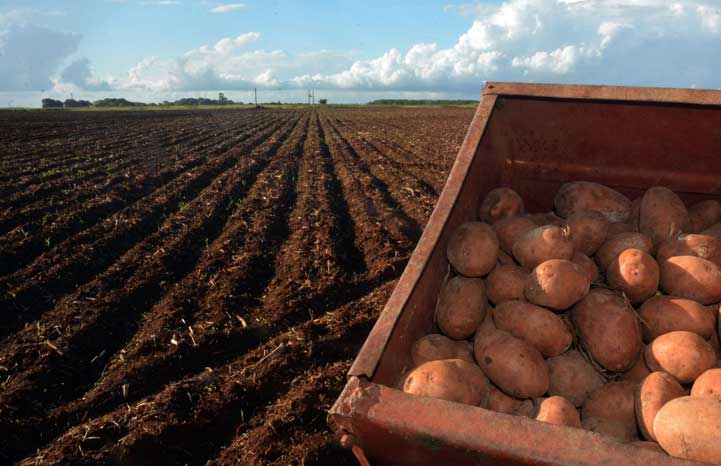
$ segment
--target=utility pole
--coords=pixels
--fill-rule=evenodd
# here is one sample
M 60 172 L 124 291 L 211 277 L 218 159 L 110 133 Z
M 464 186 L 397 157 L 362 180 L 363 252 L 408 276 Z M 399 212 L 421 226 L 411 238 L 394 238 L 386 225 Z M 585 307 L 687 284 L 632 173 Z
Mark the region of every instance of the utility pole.
M 255 105 L 256 109 L 258 107 L 257 98 L 257 88 L 254 88 L 254 97 Z
M 312 102 L 313 106 L 315 103 L 315 99 L 314 101 L 315 95 L 315 91 L 316 90 L 312 89 Z

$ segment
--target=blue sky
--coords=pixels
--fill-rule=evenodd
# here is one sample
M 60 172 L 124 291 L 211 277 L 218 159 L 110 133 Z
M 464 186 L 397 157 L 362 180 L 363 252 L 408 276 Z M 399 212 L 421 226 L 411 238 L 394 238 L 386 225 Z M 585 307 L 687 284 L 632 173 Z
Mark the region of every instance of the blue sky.
M 93 99 L 108 96 L 154 101 L 189 96 L 214 96 L 220 91 L 237 100 L 249 100 L 251 88 L 258 87 L 266 100 L 302 101 L 309 86 L 336 102 L 361 102 L 380 97 L 428 97 L 477 98 L 485 80 L 498 80 L 721 88 L 721 0 L 517 0 L 452 3 L 445 1 L 318 1 L 102 0 L 0 0 L 0 107 L 12 100 L 14 105 L 37 106 L 42 97 Z

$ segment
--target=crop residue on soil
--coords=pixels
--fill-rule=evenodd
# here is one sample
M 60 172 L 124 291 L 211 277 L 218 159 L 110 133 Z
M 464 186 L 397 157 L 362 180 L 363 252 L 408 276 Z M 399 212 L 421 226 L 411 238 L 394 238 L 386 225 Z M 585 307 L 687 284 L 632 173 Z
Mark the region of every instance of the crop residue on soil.
M 177 464 L 181 465 L 354 464 L 327 427 L 326 414 L 344 384 L 346 372 L 394 286 L 432 210 L 471 119 L 473 109 L 326 109 L 318 110 L 257 110 L 137 112 L 38 112 L 0 114 L 0 394 L 0 464 Z

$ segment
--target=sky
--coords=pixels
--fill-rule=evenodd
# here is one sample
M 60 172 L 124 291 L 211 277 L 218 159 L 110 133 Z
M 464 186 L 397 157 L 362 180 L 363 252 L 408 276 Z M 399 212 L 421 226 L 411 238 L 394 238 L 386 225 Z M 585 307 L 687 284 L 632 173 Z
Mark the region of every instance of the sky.
M 185 0 L 0 0 L 0 106 L 39 106 L 42 97 L 96 100 L 103 97 L 124 97 L 135 101 L 156 102 L 184 97 L 216 97 L 219 91 L 235 101 L 251 101 L 253 88 L 258 88 L 260 101 L 304 102 L 309 88 L 316 88 L 316 98 L 328 98 L 331 103 L 365 102 L 378 98 L 451 98 L 478 99 L 485 81 L 510 81 L 713 88 L 721 88 L 721 0 L 515 0 L 460 3 L 431 0 L 402 1 L 398 0 L 247 0 L 243 1 Z

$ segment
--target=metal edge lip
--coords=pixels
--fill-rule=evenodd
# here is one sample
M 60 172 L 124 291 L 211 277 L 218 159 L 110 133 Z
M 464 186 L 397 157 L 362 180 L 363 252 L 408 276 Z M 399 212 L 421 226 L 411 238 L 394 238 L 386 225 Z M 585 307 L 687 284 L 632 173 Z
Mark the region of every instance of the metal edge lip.
M 489 96 L 481 100 L 449 175 L 443 190 L 435 207 L 401 277 L 354 361 L 347 375 L 371 378 L 385 349 L 399 317 L 427 265 L 431 253 L 440 237 L 464 183 L 476 150 L 483 135 L 496 101 L 496 96 Z
M 695 105 L 721 105 L 721 90 L 677 88 L 589 85 L 521 83 L 509 82 L 487 82 L 481 95 L 486 96 L 496 95 L 502 96 L 533 97 L 555 99 L 607 100 L 630 102 L 647 102 Z

